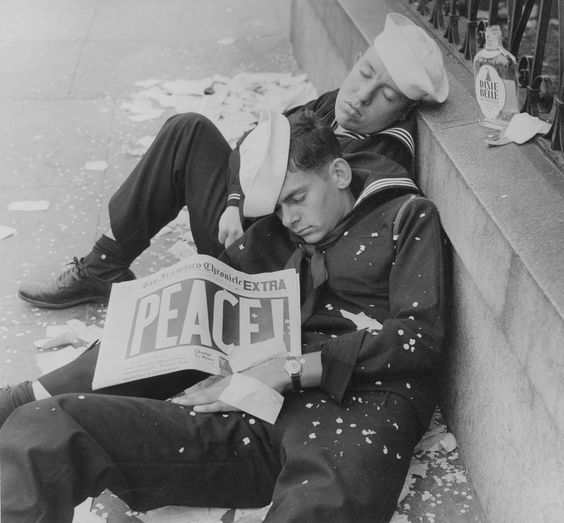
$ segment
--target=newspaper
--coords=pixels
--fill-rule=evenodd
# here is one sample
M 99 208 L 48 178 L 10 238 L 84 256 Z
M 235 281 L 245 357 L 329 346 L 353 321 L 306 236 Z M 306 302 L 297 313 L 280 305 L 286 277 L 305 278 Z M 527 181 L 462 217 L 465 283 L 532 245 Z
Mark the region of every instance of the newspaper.
M 298 275 L 293 269 L 252 275 L 237 271 L 216 259 L 205 255 L 194 255 L 147 277 L 113 285 L 93 381 L 93 389 L 105 387 L 181 370 L 193 369 L 216 375 L 225 375 L 245 369 L 268 359 L 290 353 L 297 356 L 301 354 L 301 337 Z

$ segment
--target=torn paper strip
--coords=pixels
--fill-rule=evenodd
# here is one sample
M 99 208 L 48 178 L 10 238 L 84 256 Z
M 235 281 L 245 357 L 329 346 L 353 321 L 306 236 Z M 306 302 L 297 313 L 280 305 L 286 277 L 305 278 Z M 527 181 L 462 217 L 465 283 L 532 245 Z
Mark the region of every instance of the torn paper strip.
M 86 170 L 97 171 L 105 171 L 108 167 L 108 165 L 106 161 L 100 160 L 96 160 L 94 161 L 89 161 L 84 165 L 84 169 Z

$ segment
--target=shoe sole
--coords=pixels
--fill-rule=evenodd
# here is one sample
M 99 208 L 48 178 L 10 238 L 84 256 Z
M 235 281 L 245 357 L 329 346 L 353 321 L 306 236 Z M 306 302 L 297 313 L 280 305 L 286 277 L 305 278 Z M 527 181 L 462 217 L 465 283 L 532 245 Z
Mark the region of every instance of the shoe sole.
M 19 298 L 26 302 L 39 307 L 50 309 L 63 309 L 86 303 L 97 302 L 103 301 L 107 302 L 109 298 L 106 296 L 92 296 L 80 298 L 68 302 L 60 303 L 54 303 L 44 302 L 30 298 L 19 292 L 18 293 Z

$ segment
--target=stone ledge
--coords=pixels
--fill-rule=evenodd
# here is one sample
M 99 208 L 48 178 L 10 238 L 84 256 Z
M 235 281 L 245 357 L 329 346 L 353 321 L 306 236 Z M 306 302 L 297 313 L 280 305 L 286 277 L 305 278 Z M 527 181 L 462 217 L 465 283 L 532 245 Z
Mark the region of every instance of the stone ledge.
M 482 502 L 491 521 L 555 521 L 564 519 L 564 505 L 558 492 L 564 491 L 564 459 L 561 451 L 564 432 L 564 273 L 561 269 L 564 250 L 564 176 L 534 144 L 487 149 L 485 142 L 487 131 L 477 124 L 476 106 L 471 93 L 472 78 L 460 62 L 443 43 L 451 90 L 448 102 L 440 107 L 428 107 L 418 110 L 419 136 L 419 182 L 426 194 L 438 205 L 444 226 L 453 246 L 454 282 L 453 324 L 443 399 L 447 417 L 461 444 L 461 453 L 468 466 Z M 410 9 L 399 2 L 358 0 L 296 0 L 293 6 L 292 38 L 297 59 L 321 92 L 338 86 L 356 57 L 384 26 L 386 12 L 399 11 L 415 19 Z M 531 479 L 525 485 L 518 481 L 525 470 Z M 512 449 L 513 463 L 504 457 L 505 450 Z

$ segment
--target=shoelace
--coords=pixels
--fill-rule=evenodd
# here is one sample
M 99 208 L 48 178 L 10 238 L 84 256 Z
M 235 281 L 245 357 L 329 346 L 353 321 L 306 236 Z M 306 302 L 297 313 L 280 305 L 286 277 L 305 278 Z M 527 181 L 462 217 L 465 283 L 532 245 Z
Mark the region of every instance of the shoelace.
M 73 260 L 68 264 L 68 268 L 57 278 L 57 283 L 63 283 L 66 277 L 72 273 L 77 273 L 78 278 L 81 278 L 87 275 L 87 270 L 85 266 L 77 257 L 73 257 Z

